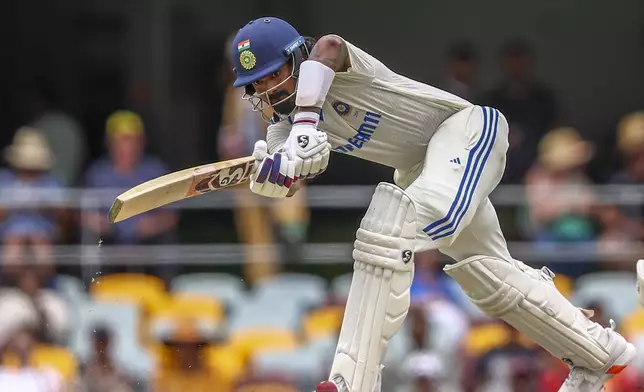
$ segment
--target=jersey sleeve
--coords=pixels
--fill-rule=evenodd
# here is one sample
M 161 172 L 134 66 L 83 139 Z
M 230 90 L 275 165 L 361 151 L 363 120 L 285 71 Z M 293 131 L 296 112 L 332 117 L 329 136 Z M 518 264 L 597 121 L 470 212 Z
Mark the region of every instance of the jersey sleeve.
M 356 46 L 341 37 L 336 35 L 336 37 L 343 41 L 346 45 L 351 66 L 346 73 L 355 73 L 369 77 L 374 77 L 376 72 L 376 64 L 377 60 L 375 58 Z
M 268 148 L 268 153 L 271 154 L 280 149 L 285 143 L 290 133 L 291 125 L 286 121 L 282 121 L 275 124 L 268 125 L 267 132 L 266 140 Z

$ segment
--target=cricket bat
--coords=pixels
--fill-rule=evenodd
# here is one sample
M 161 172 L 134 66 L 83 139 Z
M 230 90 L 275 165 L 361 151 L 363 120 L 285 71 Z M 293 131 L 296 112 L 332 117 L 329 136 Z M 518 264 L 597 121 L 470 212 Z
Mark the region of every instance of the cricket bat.
M 255 160 L 252 156 L 203 165 L 182 170 L 165 175 L 151 180 L 134 187 L 118 196 L 110 208 L 108 218 L 111 223 L 116 223 L 145 212 L 178 201 L 243 183 L 249 180 Z

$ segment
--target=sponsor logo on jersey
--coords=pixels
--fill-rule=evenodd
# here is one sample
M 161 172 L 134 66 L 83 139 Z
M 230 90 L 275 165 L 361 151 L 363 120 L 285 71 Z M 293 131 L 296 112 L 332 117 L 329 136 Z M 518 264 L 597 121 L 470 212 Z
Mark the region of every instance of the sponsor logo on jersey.
M 380 122 L 382 115 L 380 114 L 367 111 L 360 125 L 356 134 L 352 138 L 347 139 L 348 143 L 344 145 L 336 147 L 335 151 L 343 153 L 348 153 L 361 148 L 369 141 L 370 141 Z
M 341 116 L 348 115 L 351 109 L 349 105 L 343 102 L 339 101 L 334 101 L 336 102 L 333 102 L 332 106 L 337 113 Z

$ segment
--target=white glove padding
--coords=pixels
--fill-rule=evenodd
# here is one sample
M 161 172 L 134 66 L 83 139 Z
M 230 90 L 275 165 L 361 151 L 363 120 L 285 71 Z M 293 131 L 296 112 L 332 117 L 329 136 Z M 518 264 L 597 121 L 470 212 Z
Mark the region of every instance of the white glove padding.
M 294 161 L 289 160 L 285 153 L 279 152 L 269 155 L 267 151 L 267 145 L 265 141 L 261 140 L 255 143 L 253 155 L 256 161 L 255 166 L 255 170 L 250 179 L 250 188 L 252 192 L 263 196 L 277 198 L 283 198 L 287 196 L 292 185 L 297 179 L 295 176 L 296 165 Z
M 295 177 L 302 179 L 315 177 L 325 171 L 328 165 L 331 147 L 327 140 L 327 134 L 310 124 L 295 124 L 292 129 L 288 138 L 283 148 L 290 160 L 294 161 L 296 166 L 295 171 Z

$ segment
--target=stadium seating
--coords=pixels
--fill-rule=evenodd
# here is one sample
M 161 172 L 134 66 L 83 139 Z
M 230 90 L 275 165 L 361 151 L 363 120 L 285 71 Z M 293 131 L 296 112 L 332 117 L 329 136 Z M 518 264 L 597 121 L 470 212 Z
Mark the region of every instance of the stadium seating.
M 343 300 L 348 296 L 352 273 L 338 276 L 328 286 L 324 279 L 312 275 L 297 273 L 281 274 L 263 281 L 248 291 L 243 281 L 234 275 L 219 273 L 199 273 L 178 276 L 172 281 L 168 291 L 160 279 L 142 274 L 118 274 L 102 276 L 90 283 L 87 291 L 81 279 L 62 275 L 57 281 L 57 290 L 75 309 L 69 349 L 46 346 L 39 347 L 33 363 L 55 368 L 68 379 L 75 377 L 79 364 L 90 359 L 92 352 L 92 335 L 94 328 L 106 328 L 113 333 L 112 346 L 113 356 L 120 367 L 138 379 L 149 380 L 154 372 L 168 357 L 168 348 L 161 344 L 172 332 L 178 323 L 189 321 L 194 323 L 195 331 L 204 337 L 208 364 L 227 385 L 242 379 L 251 365 L 256 375 L 282 374 L 299 385 L 308 387 L 324 376 L 333 356 L 344 312 Z M 624 318 L 623 329 L 628 336 L 642 336 L 644 329 L 644 313 L 637 311 L 633 294 L 634 276 L 628 273 L 613 272 L 586 275 L 573 282 L 569 277 L 558 275 L 556 285 L 576 303 L 583 304 L 592 300 L 601 302 L 618 317 Z M 464 340 L 464 347 L 469 355 L 478 356 L 507 342 L 509 335 L 505 326 L 497 323 L 487 323 L 472 327 Z M 389 343 L 384 366 L 395 371 L 413 348 L 410 326 L 407 322 Z M 431 339 L 445 339 L 437 330 L 433 330 Z M 140 328 L 147 328 L 143 335 Z M 462 309 L 469 314 L 470 308 Z M 262 386 L 272 388 L 270 383 Z
M 633 339 L 644 336 L 644 310 L 640 307 L 630 314 L 623 318 L 623 319 L 619 326 L 621 331 L 627 339 Z
M 290 350 L 271 351 L 260 353 L 253 358 L 253 367 L 254 371 L 260 374 L 287 374 L 294 377 L 296 376 L 302 381 L 320 380 L 324 376 L 323 369 L 326 358 L 317 356 L 317 353 L 305 346 L 298 349 Z
M 133 376 L 144 378 L 150 374 L 153 364 L 150 356 L 141 344 L 139 338 L 140 309 L 134 304 L 120 302 L 102 302 L 88 301 L 77 308 L 78 319 L 71 334 L 70 345 L 71 351 L 83 362 L 89 359 L 92 353 L 92 334 L 98 328 L 105 328 L 112 333 L 111 348 L 113 357 L 122 368 L 130 371 Z
M 229 308 L 234 309 L 242 303 L 246 296 L 244 283 L 240 278 L 229 274 L 219 273 L 196 273 L 181 275 L 172 280 L 170 290 L 175 293 L 196 293 L 211 296 L 222 302 Z
M 149 275 L 122 273 L 102 276 L 90 285 L 90 293 L 92 299 L 100 301 L 129 302 L 142 306 L 145 312 L 152 312 L 164 306 L 167 300 L 167 296 L 164 283 L 158 278 Z
M 215 370 L 219 376 L 225 379 L 229 383 L 233 383 L 241 377 L 246 367 L 242 353 L 233 346 L 229 344 L 223 345 L 216 345 L 208 348 L 207 353 L 207 359 L 209 366 Z
M 62 375 L 65 380 L 70 381 L 75 380 L 79 372 L 79 364 L 75 355 L 69 350 L 65 348 L 42 344 L 37 346 L 33 354 L 32 361 L 33 366 L 37 368 L 43 368 L 47 367 L 55 369 Z
M 291 273 L 284 273 L 264 280 L 257 285 L 254 290 L 254 295 L 257 301 L 263 301 L 266 303 L 288 303 L 292 302 L 297 306 L 305 308 L 321 305 L 326 299 L 327 295 L 327 285 L 325 280 L 317 276 L 307 274 Z
M 334 298 L 340 301 L 345 301 L 348 296 L 353 274 L 349 273 L 339 276 L 332 280 L 330 288 L 330 291 Z
M 339 333 L 344 313 L 344 306 L 339 306 L 328 306 L 313 310 L 305 316 L 302 322 L 302 331 L 305 338 L 309 341 L 313 341 L 322 338 L 326 338 L 331 336 L 335 336 Z
M 201 320 L 215 325 L 223 323 L 225 317 L 223 305 L 216 299 L 212 297 L 200 294 L 190 293 L 176 293 L 167 299 L 163 307 L 157 309 L 149 316 L 154 319 L 159 319 L 168 318 L 173 319 L 188 318 Z
M 295 331 L 299 329 L 302 315 L 304 314 L 304 310 L 294 301 L 270 301 L 265 297 L 260 299 L 253 299 L 246 302 L 232 315 L 228 324 L 228 328 L 232 331 L 239 330 L 260 328 L 264 327 L 285 329 Z
M 568 276 L 561 274 L 557 273 L 553 279 L 556 287 L 566 298 L 570 299 L 574 293 L 575 285 L 574 281 Z
M 67 275 L 58 275 L 56 278 L 56 291 L 67 301 L 73 306 L 81 303 L 87 300 L 88 296 L 86 286 L 81 279 Z
M 141 312 L 139 316 L 138 325 L 138 336 L 141 342 L 145 344 L 151 343 L 148 335 L 150 330 L 149 319 L 150 315 L 155 313 L 166 307 L 169 300 L 169 296 L 165 289 L 165 285 L 162 280 L 156 277 L 149 275 L 129 273 L 122 273 L 102 276 L 94 281 L 90 286 L 90 295 L 93 300 L 98 301 L 102 301 L 124 303 L 130 303 L 136 305 Z
M 578 278 L 576 282 L 576 290 L 571 300 L 575 305 L 583 307 L 591 302 L 597 302 L 603 305 L 605 311 L 609 317 L 615 318 L 618 323 L 626 316 L 634 311 L 638 307 L 636 295 L 634 293 L 634 289 L 636 285 L 636 275 L 630 272 L 614 271 L 608 272 L 598 272 L 584 275 Z
M 499 347 L 507 342 L 509 338 L 509 330 L 503 325 L 494 321 L 494 323 L 489 323 L 474 327 L 469 332 L 464 343 L 465 352 L 470 356 L 475 357 L 481 356 L 491 350 Z
M 29 359 L 30 366 L 39 369 L 48 369 L 55 370 L 65 381 L 70 382 L 77 378 L 79 371 L 79 364 L 77 358 L 71 351 L 66 348 L 43 344 L 39 344 L 34 347 L 34 351 Z M 19 359 L 12 353 L 8 353 L 2 356 L 2 367 L 15 368 L 19 366 Z
M 231 332 L 229 339 L 231 348 L 235 350 L 242 357 L 245 362 L 251 361 L 254 356 L 264 352 L 273 351 L 293 350 L 301 344 L 295 333 L 287 329 L 264 327 L 262 328 L 238 330 Z

